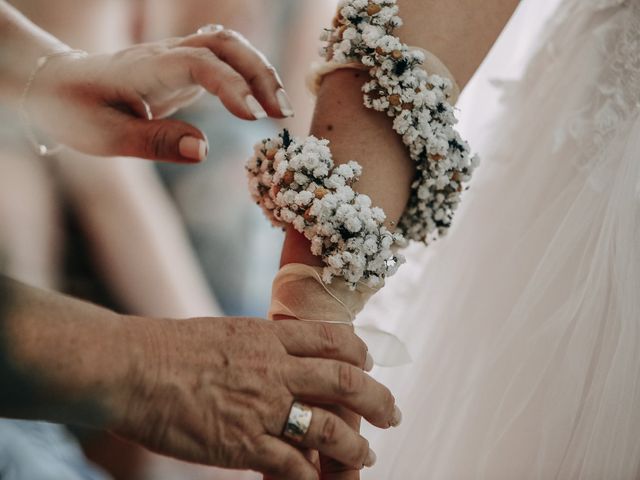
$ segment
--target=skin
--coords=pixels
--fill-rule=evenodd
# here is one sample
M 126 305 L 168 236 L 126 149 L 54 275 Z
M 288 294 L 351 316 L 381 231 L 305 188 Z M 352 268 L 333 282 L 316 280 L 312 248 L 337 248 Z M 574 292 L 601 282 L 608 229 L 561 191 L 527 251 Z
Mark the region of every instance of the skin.
M 200 315 L 219 316 L 222 311 L 210 292 L 184 231 L 179 215 L 150 163 L 122 157 L 103 158 L 83 154 L 75 150 L 65 149 L 44 161 L 19 140 L 0 147 L 0 198 L 0 222 L 5 226 L 0 233 L 0 244 L 6 259 L 5 274 L 31 285 L 59 290 L 67 282 L 57 276 L 63 247 L 68 239 L 62 227 L 61 194 L 77 221 L 91 254 L 91 263 L 123 311 L 131 314 L 187 318 Z M 12 0 L 12 5 L 61 41 L 94 53 L 109 52 L 132 45 L 129 29 L 131 9 L 139 3 L 126 0 L 95 0 L 79 3 L 73 0 L 57 0 L 55 9 L 46 8 L 48 4 L 40 0 Z M 16 133 L 21 133 L 20 125 L 15 125 Z
M 5 310 L 0 325 L 0 370 L 8 388 L 0 388 L 0 415 L 16 418 L 31 418 L 107 429 L 150 450 L 191 462 L 237 469 L 251 469 L 286 479 L 316 479 L 319 475 L 298 450 L 280 438 L 293 399 L 324 404 L 337 403 L 367 418 L 372 424 L 386 429 L 393 418 L 394 398 L 388 390 L 363 372 L 367 348 L 349 327 L 290 321 L 272 322 L 246 318 L 204 318 L 176 320 L 123 316 L 96 306 L 54 293 L 38 290 L 3 277 L 0 281 Z M 329 410 L 315 406 L 312 424 L 303 444 L 358 469 L 368 460 L 369 443 Z
M 371 196 L 373 204 L 384 209 L 387 216 L 387 226 L 392 229 L 401 216 L 410 195 L 410 185 L 415 173 L 414 167 L 400 138 L 392 129 L 391 120 L 381 113 L 363 107 L 361 88 L 368 75 L 355 71 L 339 70 L 325 77 L 319 92 L 310 133 L 330 140 L 334 161 L 339 164 L 355 159 L 363 166 L 363 175 L 353 189 Z M 447 65 L 461 88 L 465 86 L 486 55 L 518 4 L 518 0 L 489 0 L 482 2 L 471 0 L 399 0 L 400 14 L 405 24 L 397 33 L 406 44 L 423 48 L 432 52 Z M 281 264 L 298 263 L 320 266 L 322 261 L 310 253 L 310 244 L 303 236 L 292 229 L 288 229 L 282 251 Z M 322 478 L 329 480 L 357 480 L 360 472 L 321 456 Z M 359 419 L 354 413 L 337 410 L 353 428 L 359 428 Z
M 0 277 L 0 369 L 4 385 L 0 390 L 0 416 L 37 419 L 103 428 L 155 451 L 189 461 L 232 468 L 256 470 L 285 479 L 317 479 L 318 473 L 301 452 L 280 438 L 293 398 L 320 404 L 338 404 L 367 418 L 371 423 L 385 429 L 393 422 L 395 401 L 390 392 L 363 372 L 367 347 L 347 327 L 289 322 L 272 323 L 257 319 L 207 318 L 179 320 L 124 316 L 96 306 Z M 84 58 L 58 57 L 42 68 L 33 83 L 28 109 L 38 114 L 42 127 L 56 140 L 89 154 L 132 155 L 159 160 L 185 161 L 176 150 L 176 140 L 186 134 L 203 138 L 194 127 L 176 122 L 148 119 L 142 105 L 143 96 L 155 117 L 167 114 L 190 100 L 199 86 L 219 95 L 226 107 L 241 118 L 250 118 L 244 96 L 251 92 L 271 116 L 282 116 L 274 94 L 281 87 L 276 74 L 260 54 L 235 32 L 223 31 L 133 47 L 115 54 L 93 55 Z M 0 57 L 3 90 L 12 101 L 29 76 L 36 58 L 61 46 L 57 40 L 29 23 L 4 2 L 0 2 L 0 35 L 3 47 Z M 315 406 L 312 425 L 302 445 L 357 469 L 369 460 L 368 443 L 330 410 Z M 50 115 L 51 106 L 67 115 Z
M 183 156 L 179 149 L 180 140 L 187 136 L 207 142 L 204 135 L 194 126 L 178 121 L 161 119 L 193 101 L 204 90 L 218 97 L 230 112 L 242 119 L 253 120 L 257 118 L 246 101 L 247 95 L 253 95 L 267 115 L 278 118 L 284 118 L 276 93 L 283 87 L 277 74 L 261 53 L 237 32 L 223 29 L 215 32 L 133 46 L 112 54 L 93 54 L 83 58 L 65 56 L 52 58 L 39 71 L 32 83 L 26 105 L 30 118 L 54 140 L 85 153 L 102 156 L 132 156 L 149 159 L 192 163 L 201 159 Z M 65 49 L 64 44 L 31 23 L 5 2 L 0 2 L 0 43 L 4 47 L 0 56 L 0 89 L 8 102 L 17 102 L 38 58 L 51 52 Z

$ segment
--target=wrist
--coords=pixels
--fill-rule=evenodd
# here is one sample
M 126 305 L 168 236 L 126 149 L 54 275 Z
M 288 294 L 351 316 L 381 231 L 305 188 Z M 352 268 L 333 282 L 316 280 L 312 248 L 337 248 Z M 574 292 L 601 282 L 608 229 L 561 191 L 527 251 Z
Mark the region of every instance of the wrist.
M 1 414 L 12 417 L 36 419 L 102 428 L 116 421 L 121 411 L 121 397 L 136 373 L 138 351 L 132 341 L 132 328 L 127 318 L 103 308 L 56 294 L 35 289 L 7 280 L 10 304 L 1 326 L 0 364 L 10 387 L 0 393 Z
M 64 113 L 57 106 L 59 100 L 68 96 L 72 91 L 59 80 L 74 77 L 70 67 L 81 58 L 86 57 L 87 53 L 81 50 L 73 50 L 65 46 L 53 50 L 38 58 L 34 63 L 34 67 L 26 81 L 20 97 L 19 110 L 25 135 L 35 152 L 44 157 L 58 153 L 62 147 L 58 142 L 60 138 L 54 140 L 43 138 L 42 132 L 51 135 L 54 130 L 53 126 L 59 121 L 59 115 Z
M 134 441 L 143 439 L 148 431 L 161 422 L 160 415 L 173 413 L 157 405 L 158 400 L 164 404 L 171 404 L 173 395 L 177 393 L 171 379 L 171 372 L 166 369 L 174 363 L 168 358 L 172 347 L 179 343 L 180 332 L 178 328 L 180 320 L 161 319 L 131 316 L 122 316 L 121 331 L 125 361 L 119 375 L 114 377 L 108 395 L 105 399 L 104 409 L 112 413 L 105 428 L 120 436 Z
M 35 25 L 28 20 L 17 10 L 5 2 L 0 2 L 0 42 L 3 46 L 3 54 L 0 58 L 0 68 L 3 72 L 3 76 L 0 90 L 9 102 L 17 101 L 31 72 L 36 65 L 37 59 L 51 52 L 68 48 L 64 43 Z
M 166 339 L 169 335 L 165 331 L 171 321 L 135 316 L 122 315 L 118 320 L 119 337 L 122 341 L 117 349 L 121 356 L 119 368 L 111 376 L 103 402 L 102 408 L 109 413 L 108 423 L 103 427 L 131 439 L 144 423 L 148 410 L 148 403 L 152 397 L 158 381 L 160 369 L 164 363 L 163 358 L 163 353 L 166 349 Z

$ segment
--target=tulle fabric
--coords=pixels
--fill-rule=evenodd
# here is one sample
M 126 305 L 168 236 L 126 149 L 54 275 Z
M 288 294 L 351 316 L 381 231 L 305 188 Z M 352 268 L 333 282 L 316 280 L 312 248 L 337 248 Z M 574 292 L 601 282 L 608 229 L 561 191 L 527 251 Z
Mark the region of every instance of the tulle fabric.
M 489 58 L 459 102 L 463 131 L 484 159 L 447 238 L 427 248 L 415 246 L 408 251 L 408 264 L 375 296 L 356 322 L 392 331 L 407 345 L 414 360 L 410 366 L 374 370 L 375 376 L 393 389 L 404 414 L 404 424 L 393 431 L 364 430 L 378 456 L 378 466 L 363 472 L 363 479 L 640 479 L 640 154 L 639 83 L 632 70 L 640 55 L 640 8 L 638 1 L 600 0 L 525 0 Z

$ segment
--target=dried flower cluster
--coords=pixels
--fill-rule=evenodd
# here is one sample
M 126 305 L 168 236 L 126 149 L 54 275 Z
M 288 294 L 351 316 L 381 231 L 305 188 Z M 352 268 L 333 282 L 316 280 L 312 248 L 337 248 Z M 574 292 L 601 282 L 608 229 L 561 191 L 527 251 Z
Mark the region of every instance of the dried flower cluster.
M 277 139 L 266 139 L 259 143 L 247 165 L 252 195 L 275 226 L 291 225 L 310 240 L 312 253 L 322 258 L 325 264 L 323 279 L 328 283 L 335 276 L 341 276 L 354 287 L 360 280 L 375 288 L 388 276 L 393 274 L 404 260 L 393 251 L 406 243 L 405 239 L 427 242 L 447 232 L 459 202 L 464 182 L 468 181 L 478 162 L 455 129 L 456 120 L 450 100 L 452 81 L 437 75 L 430 75 L 422 68 L 424 53 L 412 50 L 392 34 L 401 25 L 396 0 L 342 0 L 332 29 L 325 30 L 323 53 L 328 61 L 342 63 L 360 62 L 369 68 L 370 79 L 363 87 L 364 105 L 393 117 L 393 128 L 401 137 L 417 167 L 410 200 L 395 233 L 384 227 L 385 214 L 380 208 L 372 207 L 370 198 L 354 191 L 351 186 L 361 174 L 361 166 L 353 161 L 338 166 L 334 165 L 328 142 L 311 136 L 303 140 L 291 137 L 286 130 Z
M 291 225 L 311 241 L 311 250 L 313 254 L 322 258 L 325 264 L 323 279 L 328 284 L 334 276 L 341 276 L 354 287 L 361 280 L 371 287 L 379 287 L 387 276 L 392 275 L 403 261 L 401 256 L 394 254 L 392 247 L 402 245 L 403 240 L 401 234 L 391 233 L 384 225 L 385 215 L 381 208 L 372 207 L 370 198 L 353 190 L 350 185 L 359 178 L 362 169 L 355 161 L 335 167 L 327 140 L 320 140 L 312 135 L 304 139 L 292 138 L 286 130 L 276 139 L 265 139 L 256 146 L 255 154 L 247 165 L 250 181 L 251 194 L 275 226 Z
M 420 51 L 412 50 L 392 33 L 402 23 L 395 0 L 342 0 L 332 29 L 325 31 L 323 53 L 329 61 L 341 63 L 360 62 L 368 67 L 371 78 L 363 87 L 365 106 L 385 113 L 394 119 L 393 128 L 401 137 L 417 167 L 417 176 L 412 185 L 412 194 L 407 208 L 399 224 L 399 229 L 408 239 L 426 242 L 447 232 L 459 202 L 464 182 L 469 181 L 479 159 L 470 155 L 469 147 L 454 128 L 456 121 L 453 107 L 449 101 L 452 85 L 450 80 L 437 75 L 429 75 L 422 67 L 425 55 Z

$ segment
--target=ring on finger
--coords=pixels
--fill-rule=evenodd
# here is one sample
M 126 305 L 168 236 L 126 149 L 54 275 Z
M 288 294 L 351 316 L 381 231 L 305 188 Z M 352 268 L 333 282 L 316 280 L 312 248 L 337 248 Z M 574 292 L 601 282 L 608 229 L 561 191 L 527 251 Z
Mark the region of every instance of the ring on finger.
M 214 33 L 220 31 L 224 29 L 223 25 L 217 24 L 207 24 L 197 29 L 197 34 Z
M 291 407 L 283 432 L 283 436 L 298 443 L 303 441 L 305 436 L 308 431 L 311 424 L 312 416 L 312 408 L 298 401 L 294 401 Z

